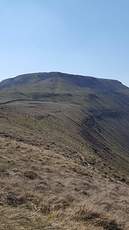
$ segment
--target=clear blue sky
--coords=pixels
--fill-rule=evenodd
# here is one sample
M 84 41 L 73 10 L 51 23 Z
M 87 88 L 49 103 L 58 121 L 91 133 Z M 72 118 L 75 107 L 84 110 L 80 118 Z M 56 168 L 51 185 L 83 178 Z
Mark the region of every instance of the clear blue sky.
M 0 79 L 14 76 L 22 73 L 46 71 L 60 71 L 95 76 L 97 77 L 112 78 L 120 80 L 129 86 L 129 0 L 20 0 L 0 0 Z

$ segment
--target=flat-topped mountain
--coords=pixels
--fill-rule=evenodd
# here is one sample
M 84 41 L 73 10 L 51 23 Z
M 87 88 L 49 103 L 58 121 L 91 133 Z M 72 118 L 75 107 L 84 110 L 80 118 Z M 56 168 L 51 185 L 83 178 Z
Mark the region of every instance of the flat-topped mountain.
M 73 95 L 87 95 L 90 91 L 91 90 L 91 93 L 100 92 L 101 94 L 101 92 L 105 93 L 110 91 L 110 93 L 120 92 L 126 90 L 126 87 L 121 84 L 121 82 L 113 80 L 99 79 L 92 77 L 88 77 L 76 75 L 68 74 L 57 72 L 52 72 L 48 73 L 42 73 L 26 74 L 20 75 L 16 77 L 5 80 L 0 83 L 0 89 L 4 94 L 6 89 L 6 94 L 15 98 L 20 97 L 27 97 L 35 100 L 36 94 L 41 100 L 45 93 L 54 94 L 67 94 L 67 93 L 72 96 Z

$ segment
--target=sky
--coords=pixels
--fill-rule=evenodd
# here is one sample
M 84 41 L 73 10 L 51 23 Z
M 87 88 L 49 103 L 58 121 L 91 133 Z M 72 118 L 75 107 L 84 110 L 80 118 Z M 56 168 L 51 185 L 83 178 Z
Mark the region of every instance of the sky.
M 80 74 L 97 77 L 116 79 L 129 86 L 129 0 L 21 0 L 0 0 L 0 80 L 18 75 L 23 73 L 51 71 L 58 71 L 70 73 Z

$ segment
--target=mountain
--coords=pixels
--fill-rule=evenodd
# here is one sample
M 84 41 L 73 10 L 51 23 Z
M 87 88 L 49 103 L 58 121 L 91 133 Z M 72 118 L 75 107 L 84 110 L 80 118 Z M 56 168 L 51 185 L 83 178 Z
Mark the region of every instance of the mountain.
M 129 131 L 129 89 L 118 81 L 101 79 L 67 74 L 50 72 L 52 73 L 43 73 L 27 74 L 15 77 L 15 78 L 5 80 L 0 83 L 0 100 L 11 108 L 8 112 L 9 119 L 10 133 L 12 132 L 16 133 L 17 137 L 22 134 L 21 130 L 18 133 L 17 126 L 18 124 L 22 130 L 24 126 L 23 136 L 28 142 L 30 138 L 36 142 L 42 143 L 43 136 L 46 136 L 46 132 L 48 133 L 47 142 L 49 138 L 58 143 L 63 144 L 65 135 L 65 145 L 69 145 L 80 149 L 81 142 L 84 149 L 86 144 L 90 146 L 95 151 L 94 156 L 98 156 L 106 162 L 117 167 L 127 174 L 129 160 L 128 156 L 129 148 Z M 5 132 L 3 129 L 4 120 L 2 120 L 1 132 Z M 24 135 L 24 131 L 33 133 L 30 135 Z M 51 134 L 51 125 L 54 126 L 53 134 Z M 7 126 L 7 118 L 5 122 Z M 13 129 L 12 131 L 11 125 L 13 125 Z M 35 133 L 36 135 L 38 140 L 36 140 Z M 41 131 L 42 137 L 40 134 Z
M 128 201 L 129 195 L 129 99 L 129 88 L 125 86 L 119 81 L 55 72 L 48 73 L 38 73 L 26 74 L 5 80 L 0 83 L 0 146 L 1 150 L 0 159 L 0 184 L 2 189 L 0 195 L 0 212 L 5 215 L 0 222 L 4 229 L 83 229 L 100 229 L 111 230 L 128 229 L 129 225 L 128 219 L 126 215 L 129 207 Z M 72 227 L 74 222 L 75 227 Z

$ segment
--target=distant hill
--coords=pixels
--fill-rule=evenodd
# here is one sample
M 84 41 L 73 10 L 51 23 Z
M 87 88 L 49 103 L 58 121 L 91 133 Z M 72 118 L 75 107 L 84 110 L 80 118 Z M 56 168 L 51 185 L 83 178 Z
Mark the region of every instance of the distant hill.
M 128 89 L 126 87 L 122 85 L 119 81 L 111 80 L 106 80 L 89 77 L 82 76 L 62 73 L 56 72 L 51 72 L 49 73 L 42 73 L 26 74 L 5 80 L 0 83 L 1 95 L 3 94 L 9 96 L 9 97 L 18 98 L 18 97 L 35 99 L 35 97 L 39 99 L 44 99 L 44 95 L 47 94 L 55 94 L 55 96 L 58 94 L 67 94 L 71 95 L 71 97 L 75 95 L 84 96 L 84 97 L 91 92 L 92 93 L 105 93 L 110 91 L 110 93 L 121 92 L 125 91 Z

